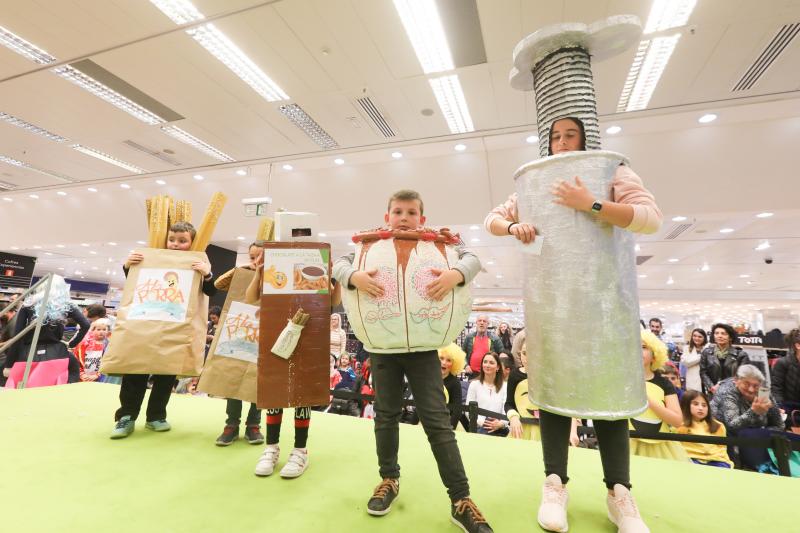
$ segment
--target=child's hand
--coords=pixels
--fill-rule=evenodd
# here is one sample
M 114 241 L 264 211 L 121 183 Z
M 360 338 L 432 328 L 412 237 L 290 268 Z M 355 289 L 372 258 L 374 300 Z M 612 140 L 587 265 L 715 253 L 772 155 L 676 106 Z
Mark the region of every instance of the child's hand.
M 373 269 L 369 271 L 358 271 L 352 274 L 350 278 L 350 284 L 365 292 L 374 298 L 378 298 L 384 295 L 384 289 L 374 278 L 377 274 L 377 269 Z
M 144 258 L 142 254 L 134 251 L 130 253 L 130 254 L 126 260 L 125 264 L 126 268 L 130 268 L 133 265 L 139 264 Z
M 515 416 L 509 420 L 510 430 L 510 434 L 511 438 L 520 439 L 523 435 L 523 430 L 521 422 L 519 417 Z
M 208 262 L 202 261 L 196 261 L 192 263 L 192 269 L 196 271 L 201 273 L 204 277 L 208 276 L 211 271 L 211 266 Z
M 439 301 L 443 299 L 450 291 L 460 283 L 464 281 L 463 275 L 458 270 L 452 269 L 444 271 L 438 269 L 432 268 L 430 272 L 438 278 L 429 284 L 427 288 L 427 295 L 434 300 Z
M 249 266 L 254 270 L 257 270 L 263 268 L 264 262 L 264 250 L 262 247 L 259 251 L 257 256 L 254 261 L 251 262 Z
M 583 184 L 579 177 L 575 176 L 575 180 L 574 185 L 568 182 L 563 180 L 553 187 L 552 192 L 555 197 L 554 203 L 580 211 L 590 211 L 594 201 L 594 197 Z
M 536 231 L 533 225 L 526 223 L 514 223 L 509 230 L 510 234 L 523 243 L 526 244 L 534 241 L 536 236 Z

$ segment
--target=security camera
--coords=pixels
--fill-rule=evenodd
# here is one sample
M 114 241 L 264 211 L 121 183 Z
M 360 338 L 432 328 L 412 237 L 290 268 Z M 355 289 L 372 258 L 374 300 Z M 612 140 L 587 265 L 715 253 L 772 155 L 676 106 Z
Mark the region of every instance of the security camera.
M 773 262 L 773 258 L 771 257 L 766 257 L 765 256 L 764 261 L 767 265 L 771 265 Z

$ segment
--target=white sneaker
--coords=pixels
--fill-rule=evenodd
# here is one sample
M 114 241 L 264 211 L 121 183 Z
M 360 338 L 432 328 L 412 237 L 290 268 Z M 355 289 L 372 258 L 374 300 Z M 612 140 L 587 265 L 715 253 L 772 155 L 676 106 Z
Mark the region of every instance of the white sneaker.
M 545 480 L 542 490 L 542 498 L 538 513 L 537 519 L 540 526 L 546 530 L 556 532 L 563 533 L 568 531 L 567 511 L 568 495 L 566 487 L 562 484 L 561 479 L 557 474 L 550 474 Z
M 628 489 L 620 484 L 616 484 L 613 489 L 614 494 L 607 495 L 608 518 L 618 527 L 619 533 L 649 533 L 649 529 L 643 521 L 640 515 L 633 497 Z
M 270 476 L 274 471 L 275 466 L 279 460 L 280 449 L 278 445 L 267 445 L 264 451 L 257 462 L 254 473 L 258 476 Z
M 304 473 L 308 466 L 308 454 L 307 449 L 293 448 L 287 462 L 281 470 L 279 475 L 283 478 L 296 478 Z

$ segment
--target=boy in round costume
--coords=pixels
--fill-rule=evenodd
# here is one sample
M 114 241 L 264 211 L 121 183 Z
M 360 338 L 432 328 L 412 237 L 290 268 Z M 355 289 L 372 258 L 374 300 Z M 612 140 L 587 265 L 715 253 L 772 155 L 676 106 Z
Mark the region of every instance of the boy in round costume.
M 621 154 L 601 150 L 590 56 L 600 60 L 619 53 L 638 41 L 641 30 L 637 17 L 615 16 L 588 26 L 578 23 L 548 26 L 523 39 L 515 48 L 510 83 L 515 89 L 535 91 L 541 159 L 523 165 L 515 174 L 517 192 L 488 215 L 484 224 L 493 235 L 512 235 L 522 242 L 530 401 L 539 406 L 546 478 L 537 519 L 545 530 L 567 532 L 567 458 L 571 417 L 593 419 L 600 449 L 606 485 L 608 516 L 622 533 L 648 532 L 630 493 L 628 419 L 647 410 L 642 366 L 633 232 L 652 233 L 659 229 L 662 216 L 653 198 Z

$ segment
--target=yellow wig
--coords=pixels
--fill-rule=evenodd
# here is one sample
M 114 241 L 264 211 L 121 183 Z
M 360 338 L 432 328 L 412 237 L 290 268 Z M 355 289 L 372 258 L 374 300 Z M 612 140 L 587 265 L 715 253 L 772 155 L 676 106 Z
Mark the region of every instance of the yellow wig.
M 462 372 L 466 363 L 466 354 L 459 346 L 453 343 L 449 345 L 438 349 L 439 357 L 448 357 L 452 362 L 450 373 L 455 376 Z
M 642 329 L 641 334 L 642 344 L 650 350 L 653 355 L 653 359 L 651 365 L 651 370 L 655 371 L 661 369 L 667 361 L 667 346 L 654 334 L 651 331 Z

